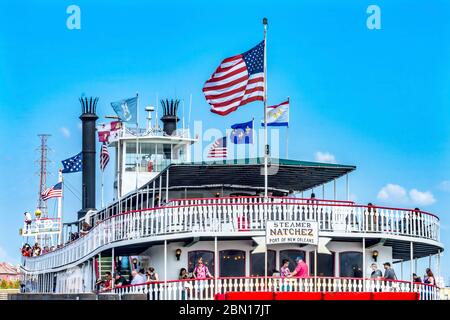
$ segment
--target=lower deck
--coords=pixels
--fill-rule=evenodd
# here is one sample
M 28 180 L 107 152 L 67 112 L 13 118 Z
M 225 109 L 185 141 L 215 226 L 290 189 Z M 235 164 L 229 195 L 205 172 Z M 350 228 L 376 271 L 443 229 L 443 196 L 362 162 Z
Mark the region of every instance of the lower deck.
M 419 274 L 415 269 L 414 259 L 404 261 L 394 258 L 394 248 L 381 239 L 355 239 L 351 240 L 333 239 L 326 245 L 331 254 L 317 253 L 317 246 L 292 244 L 269 246 L 267 250 L 267 271 L 264 266 L 265 253 L 252 253 L 257 245 L 252 239 L 240 239 L 188 238 L 181 241 L 154 243 L 135 247 L 131 246 L 117 247 L 107 250 L 77 266 L 63 271 L 36 275 L 25 275 L 23 292 L 66 293 L 79 293 L 98 292 L 102 294 L 145 294 L 148 299 L 213 299 L 217 293 L 255 291 L 346 292 L 376 292 L 380 291 L 421 292 L 435 298 L 438 294 L 437 287 L 413 283 L 409 275 L 403 269 L 413 270 Z M 288 259 L 290 272 L 295 269 L 297 257 L 301 257 L 307 264 L 309 276 L 303 279 L 281 279 L 279 274 L 283 260 Z M 371 264 L 376 263 L 380 271 L 384 274 L 383 263 L 390 262 L 397 276 L 398 281 L 371 280 Z M 95 285 L 98 279 L 106 280 L 107 271 L 113 274 L 119 271 L 130 283 L 120 287 L 102 287 Z M 131 269 L 147 271 L 151 266 L 157 273 L 156 279 L 149 283 L 143 282 L 131 284 Z M 207 266 L 212 278 L 206 280 L 192 279 L 192 273 L 199 258 L 203 258 L 203 264 Z M 179 273 L 185 267 L 189 279 L 180 281 Z M 430 267 L 434 270 L 438 269 L 439 260 L 437 255 Z

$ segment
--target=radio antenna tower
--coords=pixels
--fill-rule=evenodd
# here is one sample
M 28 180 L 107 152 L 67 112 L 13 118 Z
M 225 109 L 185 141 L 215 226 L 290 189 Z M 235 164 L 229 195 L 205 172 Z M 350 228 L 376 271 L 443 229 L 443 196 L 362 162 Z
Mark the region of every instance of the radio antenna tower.
M 50 150 L 47 145 L 47 140 L 52 135 L 46 134 L 37 134 L 41 141 L 40 147 L 37 149 L 40 153 L 39 168 L 40 166 L 39 175 L 39 191 L 38 198 L 37 207 L 42 213 L 42 217 L 47 217 L 47 206 L 46 201 L 42 201 L 41 195 L 47 188 L 46 184 L 47 172 L 47 165 L 49 162 L 47 155 Z

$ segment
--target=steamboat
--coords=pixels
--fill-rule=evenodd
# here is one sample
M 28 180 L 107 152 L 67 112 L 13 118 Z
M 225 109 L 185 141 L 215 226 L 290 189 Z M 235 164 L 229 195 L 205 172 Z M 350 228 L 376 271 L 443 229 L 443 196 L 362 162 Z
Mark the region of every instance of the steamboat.
M 53 295 L 91 293 L 98 297 L 113 296 L 123 299 L 136 295 L 152 300 L 184 299 L 188 300 L 221 299 L 230 294 L 252 295 L 257 294 L 295 294 L 301 299 L 301 294 L 347 294 L 360 295 L 377 293 L 402 294 L 416 294 L 419 299 L 439 299 L 439 283 L 432 285 L 415 282 L 410 275 L 403 272 L 404 264 L 413 272 L 417 272 L 417 259 L 429 259 L 431 268 L 439 275 L 441 253 L 444 249 L 440 239 L 440 222 L 436 215 L 420 210 L 357 204 L 349 199 L 349 174 L 355 170 L 356 166 L 269 158 L 269 167 L 277 170 L 268 176 L 267 195 L 263 176 L 264 159 L 258 158 L 206 161 L 191 161 L 191 150 L 197 139 L 190 136 L 189 131 L 178 128 L 177 109 L 163 102 L 162 129 L 158 124 L 137 129 L 123 126 L 114 142 L 109 145 L 115 152 L 114 199 L 97 209 L 95 180 L 96 172 L 96 100 L 84 99 L 82 105 L 83 149 L 82 172 L 83 178 L 81 210 L 76 221 L 62 221 L 62 215 L 56 217 L 38 216 L 22 229 L 22 236 L 30 243 L 53 239 L 49 249 L 36 256 L 23 256 L 21 266 L 23 273 L 22 293 L 48 294 Z M 138 282 L 117 285 L 112 279 L 117 274 L 128 280 L 142 269 L 146 272 L 151 268 L 158 274 Z M 398 278 L 394 280 L 371 276 L 374 262 L 380 270 L 386 261 L 394 268 Z M 300 259 L 307 265 L 305 277 L 282 277 L 279 272 L 285 263 L 292 272 Z M 204 278 L 192 277 L 199 260 L 208 268 L 209 275 Z M 345 186 L 345 199 L 337 199 L 337 183 Z M 180 278 L 180 271 L 184 267 L 187 275 Z

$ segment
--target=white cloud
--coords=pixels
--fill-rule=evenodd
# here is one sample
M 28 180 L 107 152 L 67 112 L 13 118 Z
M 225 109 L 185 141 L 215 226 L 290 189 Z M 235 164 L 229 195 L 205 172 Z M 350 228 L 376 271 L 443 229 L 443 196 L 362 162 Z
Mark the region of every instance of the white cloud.
M 333 154 L 326 152 L 322 152 L 318 151 L 315 155 L 315 161 L 325 163 L 336 163 L 335 157 Z
M 428 205 L 432 204 L 436 202 L 436 200 L 431 192 L 429 191 L 422 192 L 416 189 L 413 189 L 409 191 L 409 195 L 413 203 L 419 205 Z
M 60 130 L 64 137 L 69 138 L 71 134 L 69 129 L 65 127 L 61 127 Z
M 443 191 L 450 192 L 450 182 L 449 180 L 445 180 L 443 181 L 439 184 L 438 188 Z
M 393 184 L 388 184 L 382 188 L 379 192 L 377 196 L 378 199 L 386 202 L 395 203 L 400 203 L 404 204 L 408 202 L 408 198 L 407 193 L 405 189 L 399 185 Z
M 377 198 L 382 201 L 387 203 L 407 205 L 419 205 L 423 206 L 430 205 L 436 202 L 436 200 L 433 195 L 430 191 L 426 191 L 422 192 L 414 188 L 408 192 L 405 188 L 399 185 L 395 184 L 388 184 L 379 190 Z

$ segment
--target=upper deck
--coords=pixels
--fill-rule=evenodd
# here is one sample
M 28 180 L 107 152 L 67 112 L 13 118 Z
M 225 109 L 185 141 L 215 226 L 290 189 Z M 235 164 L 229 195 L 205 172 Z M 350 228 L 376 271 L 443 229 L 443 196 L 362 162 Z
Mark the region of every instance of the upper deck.
M 255 196 L 193 199 L 174 199 L 164 206 L 151 208 L 140 208 L 109 217 L 100 221 L 85 235 L 52 252 L 37 257 L 23 258 L 23 268 L 30 272 L 39 272 L 58 271 L 81 263 L 105 250 L 117 247 L 147 245 L 165 240 L 170 241 L 200 237 L 217 237 L 221 239 L 240 238 L 244 239 L 264 235 L 266 222 L 272 220 L 317 221 L 319 228 L 319 235 L 340 239 L 384 239 L 385 243 L 393 248 L 393 258 L 408 260 L 409 248 L 408 243 L 414 242 L 415 257 L 421 257 L 436 253 L 443 248 L 440 242 L 440 225 L 438 217 L 426 212 L 408 209 L 358 205 L 349 201 L 320 200 L 302 199 L 282 197 L 259 197 Z

